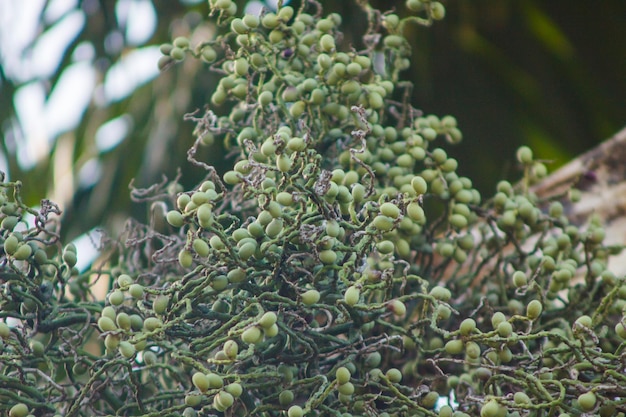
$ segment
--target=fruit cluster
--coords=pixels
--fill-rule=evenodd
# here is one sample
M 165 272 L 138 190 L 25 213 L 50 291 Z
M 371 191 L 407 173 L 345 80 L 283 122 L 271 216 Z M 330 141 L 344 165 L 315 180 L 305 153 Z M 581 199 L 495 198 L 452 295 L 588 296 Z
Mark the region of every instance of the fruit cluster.
M 151 226 L 129 223 L 125 244 L 116 246 L 109 265 L 81 275 L 74 269 L 75 251 L 70 245 L 62 251 L 53 231 L 42 238 L 48 217 L 32 210 L 37 225 L 25 234 L 14 230 L 28 209 L 2 195 L 3 268 L 11 271 L 3 283 L 3 316 L 19 321 L 12 329 L 0 321 L 5 350 L 25 366 L 7 365 L 0 376 L 17 388 L 19 395 L 0 394 L 16 417 L 33 412 L 64 415 L 123 414 L 302 416 L 306 415 L 469 416 L 616 414 L 624 409 L 623 343 L 626 338 L 626 281 L 607 270 L 607 259 L 616 249 L 603 245 L 604 230 L 594 218 L 584 225 L 570 224 L 561 201 L 580 197 L 575 190 L 546 202 L 532 192 L 532 186 L 546 176 L 546 166 L 526 147 L 519 148 L 517 161 L 524 174 L 520 183 L 499 182 L 495 195 L 485 199 L 458 170 L 458 162 L 445 149 L 463 139 L 454 116 L 425 115 L 409 103 L 410 86 L 401 81 L 401 72 L 409 67 L 409 44 L 402 29 L 409 23 L 429 24 L 446 14 L 441 2 L 408 0 L 405 7 L 416 15 L 405 17 L 379 11 L 360 0 L 368 28 L 360 48 L 342 45 L 339 14 L 323 17 L 315 1 L 305 1 L 298 10 L 286 5 L 274 12 L 236 17 L 236 6 L 231 0 L 210 0 L 211 11 L 225 27 L 215 38 L 195 45 L 182 36 L 162 46 L 161 69 L 185 59 L 202 59 L 222 77 L 203 116 L 187 115 L 196 125 L 197 141 L 189 152 L 189 162 L 208 171 L 205 180 L 187 191 L 176 180 L 133 192 L 153 205 Z M 235 159 L 231 170 L 221 174 L 196 158 L 198 146 L 210 146 L 223 140 Z M 112 280 L 104 305 L 91 299 L 89 275 Z M 42 286 L 49 289 L 49 302 L 37 302 Z M 50 260 L 40 253 L 50 247 Z

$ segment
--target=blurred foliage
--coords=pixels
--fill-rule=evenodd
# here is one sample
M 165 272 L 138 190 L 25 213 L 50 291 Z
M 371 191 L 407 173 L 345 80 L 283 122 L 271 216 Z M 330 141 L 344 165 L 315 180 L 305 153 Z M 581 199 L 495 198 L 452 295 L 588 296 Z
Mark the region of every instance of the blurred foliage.
M 497 178 L 508 177 L 510 167 L 505 164 L 518 145 L 529 144 L 539 157 L 555 162 L 549 168 L 555 168 L 619 129 L 624 123 L 626 88 L 626 43 L 616 41 L 623 31 L 626 3 L 620 0 L 608 0 L 591 6 L 586 2 L 493 0 L 480 1 L 459 0 L 447 2 L 447 18 L 435 28 L 412 27 L 413 65 L 404 76 L 415 84 L 413 101 L 427 114 L 455 114 L 464 129 L 467 140 L 453 151 L 453 156 L 464 157 L 465 175 L 471 176 L 479 190 L 492 190 Z M 9 131 L 16 126 L 13 96 L 20 83 L 6 77 L 0 66 L 0 112 L 3 139 L 1 151 L 8 160 L 10 178 L 22 178 L 26 186 L 25 201 L 35 205 L 43 196 L 59 203 L 64 212 L 62 231 L 71 238 L 98 225 L 118 231 L 128 214 L 141 219 L 146 219 L 146 206 L 130 205 L 128 185 L 133 178 L 136 186 L 145 186 L 161 179 L 163 175 L 172 178 L 184 163 L 186 152 L 193 140 L 193 126 L 183 121 L 183 114 L 206 107 L 216 79 L 196 74 L 206 69 L 198 62 L 185 62 L 164 72 L 150 83 L 141 86 L 130 96 L 105 107 L 100 106 L 93 100 L 77 128 L 54 139 L 50 156 L 28 171 L 19 165 L 13 141 L 21 139 Z M 125 43 L 120 49 L 107 48 L 107 44 L 123 35 L 126 28 L 116 17 L 116 7 L 130 2 L 84 0 L 77 3 L 88 19 L 79 35 L 69 44 L 60 64 L 49 80 L 43 80 L 49 93 L 72 62 L 73 51 L 84 42 L 92 44 L 96 53 L 93 63 L 101 83 L 112 65 L 130 54 L 138 46 Z M 209 11 L 206 2 L 160 1 L 153 2 L 158 18 L 156 29 L 148 44 L 157 45 L 180 35 L 198 39 L 214 29 L 201 20 Z M 129 116 L 133 126 L 125 140 L 113 149 L 99 154 L 94 145 L 95 133 L 102 124 L 123 115 Z M 101 162 L 101 176 L 93 186 L 79 186 L 79 171 L 94 157 Z M 345 19 L 343 24 L 344 42 L 359 45 L 365 28 L 357 26 L 358 19 Z M 321 0 L 325 10 L 348 15 L 361 12 L 349 2 Z M 217 146 L 199 157 L 218 166 L 225 153 Z M 395 7 L 401 16 L 407 13 L 402 1 L 372 1 L 383 10 Z M 203 173 L 186 167 L 181 181 L 193 185 Z M 41 22 L 40 34 L 44 35 L 54 24 Z M 239 1 L 239 11 L 243 10 L 246 1 Z

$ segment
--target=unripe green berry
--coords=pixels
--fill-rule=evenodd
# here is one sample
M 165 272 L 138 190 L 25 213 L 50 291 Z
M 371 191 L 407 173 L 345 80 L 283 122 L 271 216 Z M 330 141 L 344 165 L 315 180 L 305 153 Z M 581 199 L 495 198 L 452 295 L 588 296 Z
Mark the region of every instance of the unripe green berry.
M 333 36 L 328 34 L 324 34 L 320 39 L 319 43 L 320 47 L 323 52 L 329 52 L 335 49 L 335 41 Z
M 347 304 L 351 306 L 355 305 L 358 303 L 360 296 L 360 292 L 359 288 L 355 286 L 350 286 L 346 291 L 344 295 L 344 299 L 346 303 Z
M 205 374 L 201 372 L 197 372 L 193 374 L 192 378 L 192 382 L 193 384 L 198 390 L 202 392 L 206 392 L 209 388 L 210 386 L 209 379 L 206 374 Z
M 316 303 L 319 301 L 320 297 L 320 293 L 316 290 L 312 289 L 313 290 L 308 290 L 302 294 L 300 295 L 303 304 L 307 305 L 311 305 Z
M 436 299 L 442 301 L 447 302 L 451 297 L 451 291 L 446 288 L 439 286 L 435 286 L 430 290 L 429 295 L 430 295 Z
M 386 373 L 385 375 L 390 382 L 395 383 L 399 383 L 402 379 L 402 375 L 401 371 L 395 368 L 390 368 Z
M 129 288 L 129 293 L 132 297 L 136 299 L 140 299 L 142 298 L 144 294 L 144 290 L 142 285 L 138 284 L 131 284 Z
M 170 52 L 170 54 L 169 54 L 171 58 L 177 61 L 179 61 L 183 60 L 185 56 L 185 52 L 182 48 L 174 47 Z
M 443 4 L 437 1 L 434 1 L 430 3 L 430 13 L 431 17 L 435 20 L 442 20 L 445 16 L 445 12 L 446 12 L 445 8 Z
M 406 312 L 406 306 L 402 301 L 395 299 L 397 300 L 391 300 L 388 304 L 388 308 L 395 316 L 400 317 L 404 316 Z
M 45 352 L 45 348 L 43 344 L 40 341 L 36 340 L 31 340 L 29 344 L 29 347 L 32 353 L 35 357 L 41 357 L 43 356 Z
M 344 384 L 350 381 L 351 375 L 350 371 L 345 367 L 339 367 L 336 371 L 335 375 L 336 379 L 339 384 Z
M 448 354 L 453 355 L 457 355 L 463 352 L 464 344 L 462 340 L 449 340 L 445 345 L 445 350 Z
M 303 417 L 304 413 L 303 409 L 299 406 L 298 405 L 294 405 L 289 408 L 287 413 L 288 417 Z
M 466 355 L 469 359 L 476 359 L 480 357 L 481 351 L 481 350 L 478 344 L 474 342 L 471 341 L 466 343 L 465 347 L 465 351 Z
M 471 335 L 469 334 L 473 333 L 476 328 L 476 323 L 474 319 L 470 318 L 465 318 L 460 325 L 459 329 L 461 335 L 466 336 Z
M 377 230 L 382 231 L 384 232 L 389 231 L 392 229 L 394 224 L 393 219 L 387 216 L 383 215 L 377 215 L 372 222 L 372 224 Z
M 5 339 L 9 337 L 10 335 L 10 330 L 9 326 L 5 323 L 4 322 L 0 322 L 0 338 Z
M 520 163 L 527 165 L 527 164 L 531 164 L 533 161 L 533 155 L 532 151 L 529 147 L 525 146 L 519 147 L 516 153 L 517 159 Z
M 17 249 L 13 255 L 16 260 L 21 261 L 28 259 L 31 255 L 32 254 L 32 250 L 31 246 L 25 243 L 20 244 Z
M 134 356 L 136 352 L 136 348 L 134 345 L 127 341 L 120 341 L 118 348 L 119 351 L 121 355 L 125 358 L 130 358 Z
M 9 417 L 25 417 L 29 414 L 29 410 L 27 405 L 23 403 L 18 403 L 11 408 L 8 413 Z
M 506 316 L 501 312 L 495 312 L 492 316 L 491 320 L 492 326 L 495 329 L 497 329 L 498 325 L 502 322 L 506 321 Z
M 243 387 L 238 383 L 231 383 L 224 387 L 224 390 L 235 398 L 237 398 L 241 396 L 243 392 Z
M 238 345 L 236 341 L 234 340 L 229 340 L 224 343 L 223 352 L 225 353 L 227 357 L 231 359 L 235 359 L 237 357 L 238 351 Z
M 166 310 L 170 300 L 170 297 L 166 295 L 158 295 L 155 299 L 153 303 L 153 311 L 157 314 L 163 314 Z
M 500 406 L 496 400 L 492 399 L 483 404 L 480 411 L 480 417 L 498 417 L 499 415 L 500 410 Z
M 513 274 L 513 281 L 514 285 L 518 288 L 523 287 L 527 285 L 527 279 L 526 274 L 522 271 L 515 271 Z
M 98 320 L 98 326 L 101 331 L 104 332 L 112 331 L 117 329 L 117 327 L 115 323 L 111 318 L 107 317 L 100 317 Z
M 110 333 L 105 337 L 104 342 L 105 347 L 108 352 L 113 352 L 117 349 L 118 349 L 121 339 L 121 338 L 118 334 Z
M 193 262 L 193 257 L 190 251 L 184 249 L 179 252 L 178 259 L 180 266 L 184 268 L 190 268 Z
M 397 35 L 387 35 L 383 40 L 383 42 L 386 47 L 393 48 L 397 48 L 401 47 L 404 43 L 405 41 L 404 37 Z
M 280 392 L 279 397 L 279 401 L 280 405 L 285 406 L 286 406 L 292 403 L 294 399 L 294 395 L 292 391 L 290 390 L 284 390 Z
M 512 325 L 508 321 L 504 321 L 500 323 L 499 323 L 496 330 L 501 337 L 508 337 L 512 334 L 513 328 L 512 330 Z
M 526 315 L 529 319 L 534 320 L 538 318 L 541 314 L 542 312 L 543 306 L 541 302 L 537 300 L 533 300 L 528 303 L 528 304 L 526 308 Z
M 167 213 L 166 218 L 167 221 L 171 226 L 176 227 L 182 227 L 184 223 L 184 221 L 183 217 L 181 213 L 175 210 L 172 210 Z
M 218 405 L 222 410 L 225 410 L 232 406 L 234 402 L 234 398 L 233 395 L 225 391 L 220 391 L 215 395 L 214 399 L 214 403 Z
M 263 316 L 258 320 L 257 324 L 261 326 L 262 328 L 266 329 L 270 327 L 275 324 L 277 320 L 277 316 L 276 313 L 270 311 L 263 314 Z
M 319 258 L 321 262 L 325 265 L 331 265 L 335 263 L 337 259 L 337 253 L 331 249 L 327 249 L 329 250 L 323 250 L 319 252 Z
M 514 402 L 519 405 L 530 404 L 531 404 L 531 401 L 529 396 L 525 393 L 521 391 L 519 391 L 514 394 Z
M 130 317 L 127 313 L 121 312 L 117 314 L 115 321 L 118 327 L 125 330 L 130 330 L 131 328 L 131 321 Z
M 260 328 L 256 326 L 253 326 L 248 328 L 241 334 L 241 338 L 244 343 L 251 344 L 255 344 L 261 341 L 261 340 L 263 336 Z
M 155 317 L 149 317 L 145 319 L 143 323 L 143 327 L 145 330 L 150 332 L 158 329 L 162 327 L 163 324 L 161 320 Z
M 588 412 L 594 409 L 597 400 L 594 392 L 590 391 L 591 392 L 584 393 L 578 396 L 578 403 L 580 407 L 581 407 L 583 411 Z
M 124 300 L 124 296 L 123 292 L 119 290 L 115 290 L 108 295 L 108 299 L 111 305 L 116 306 L 118 306 L 122 304 Z
M 242 35 L 247 33 L 249 29 L 249 27 L 248 26 L 244 24 L 243 20 L 239 18 L 236 18 L 231 21 L 231 30 L 236 33 Z
M 399 216 L 400 212 L 400 211 L 397 205 L 393 204 L 394 203 L 386 202 L 388 203 L 383 203 L 380 207 L 380 211 L 383 215 L 393 219 L 395 219 Z

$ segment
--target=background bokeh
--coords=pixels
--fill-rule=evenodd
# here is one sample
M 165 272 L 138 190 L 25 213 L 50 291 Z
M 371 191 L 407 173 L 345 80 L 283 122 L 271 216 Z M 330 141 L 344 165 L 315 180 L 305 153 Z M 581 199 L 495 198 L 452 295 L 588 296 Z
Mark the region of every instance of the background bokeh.
M 63 208 L 63 238 L 67 241 L 99 226 L 115 234 L 129 215 L 145 221 L 148 207 L 129 201 L 129 182 L 142 188 L 182 171 L 182 182 L 192 186 L 205 174 L 185 162 L 186 152 L 194 140 L 192 123 L 183 121 L 184 114 L 207 106 L 217 78 L 201 63 L 189 59 L 160 74 L 157 69 L 158 45 L 179 36 L 189 36 L 193 44 L 210 37 L 216 28 L 203 20 L 209 11 L 206 1 L 180 0 L 29 0 L 28 2 L 0 2 L 0 130 L 3 138 L 0 150 L 0 168 L 12 180 L 22 180 L 26 202 L 35 206 L 43 197 L 55 201 Z M 548 160 L 553 170 L 622 128 L 626 120 L 626 1 L 608 0 L 594 3 L 566 0 L 448 0 L 446 19 L 430 28 L 411 26 L 407 33 L 413 47 L 412 67 L 403 75 L 414 83 L 414 105 L 427 113 L 455 115 L 466 139 L 449 153 L 460 161 L 460 173 L 473 179 L 478 189 L 489 194 L 500 178 L 515 178 L 513 163 L 515 148 L 522 144 L 530 145 L 538 157 Z M 319 0 L 327 12 L 339 12 L 343 15 L 344 47 L 358 46 L 364 29 L 353 1 Z M 201 150 L 200 159 L 224 167 L 224 152 L 218 143 L 213 148 Z M 408 14 L 403 1 L 370 1 L 384 11 L 393 8 L 401 15 Z M 238 1 L 240 12 L 247 7 L 258 7 L 261 2 Z

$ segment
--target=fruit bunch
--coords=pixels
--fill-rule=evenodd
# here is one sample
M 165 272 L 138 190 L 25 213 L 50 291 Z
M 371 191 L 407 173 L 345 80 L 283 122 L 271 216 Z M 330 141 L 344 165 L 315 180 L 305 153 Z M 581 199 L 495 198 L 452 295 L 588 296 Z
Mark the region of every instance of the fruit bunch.
M 225 28 L 214 37 L 194 45 L 182 36 L 161 47 L 163 69 L 185 59 L 203 59 L 221 78 L 204 113 L 185 116 L 196 124 L 196 141 L 188 154 L 190 163 L 207 172 L 204 181 L 187 190 L 176 179 L 132 192 L 136 200 L 151 203 L 152 225 L 129 222 L 124 244 L 113 244 L 109 265 L 89 272 L 112 283 L 103 305 L 91 300 L 89 282 L 69 266 L 70 247 L 52 261 L 54 306 L 19 315 L 9 308 L 2 313 L 19 321 L 19 326 L 0 330 L 14 345 L 41 332 L 46 338 L 32 372 L 6 367 L 20 393 L 12 396 L 0 391 L 17 417 L 36 409 L 41 414 L 203 415 L 310 416 L 342 415 L 414 416 L 615 415 L 624 409 L 623 350 L 626 283 L 607 269 L 607 258 L 618 249 L 603 245 L 603 226 L 593 219 L 583 225 L 570 224 L 559 198 L 578 199 L 576 189 L 545 202 L 530 187 L 546 176 L 546 168 L 526 146 L 519 149 L 516 159 L 523 174 L 520 183 L 500 182 L 494 195 L 484 199 L 445 149 L 463 139 L 454 116 L 425 115 L 409 103 L 411 86 L 400 78 L 409 65 L 410 46 L 403 34 L 406 24 L 430 24 L 446 14 L 441 2 L 407 0 L 408 18 L 377 10 L 359 0 L 367 29 L 361 45 L 343 45 L 339 14 L 323 15 L 316 1 L 306 1 L 297 9 L 283 5 L 276 12 L 239 16 L 232 0 L 210 0 L 211 12 Z M 25 282 L 4 285 L 31 294 L 26 282 L 37 268 L 15 257 L 23 241 L 3 229 L 7 262 Z M 211 146 L 223 140 L 233 159 L 232 169 L 222 174 L 196 157 L 199 146 Z M 60 324 L 56 327 L 41 327 L 45 320 Z

